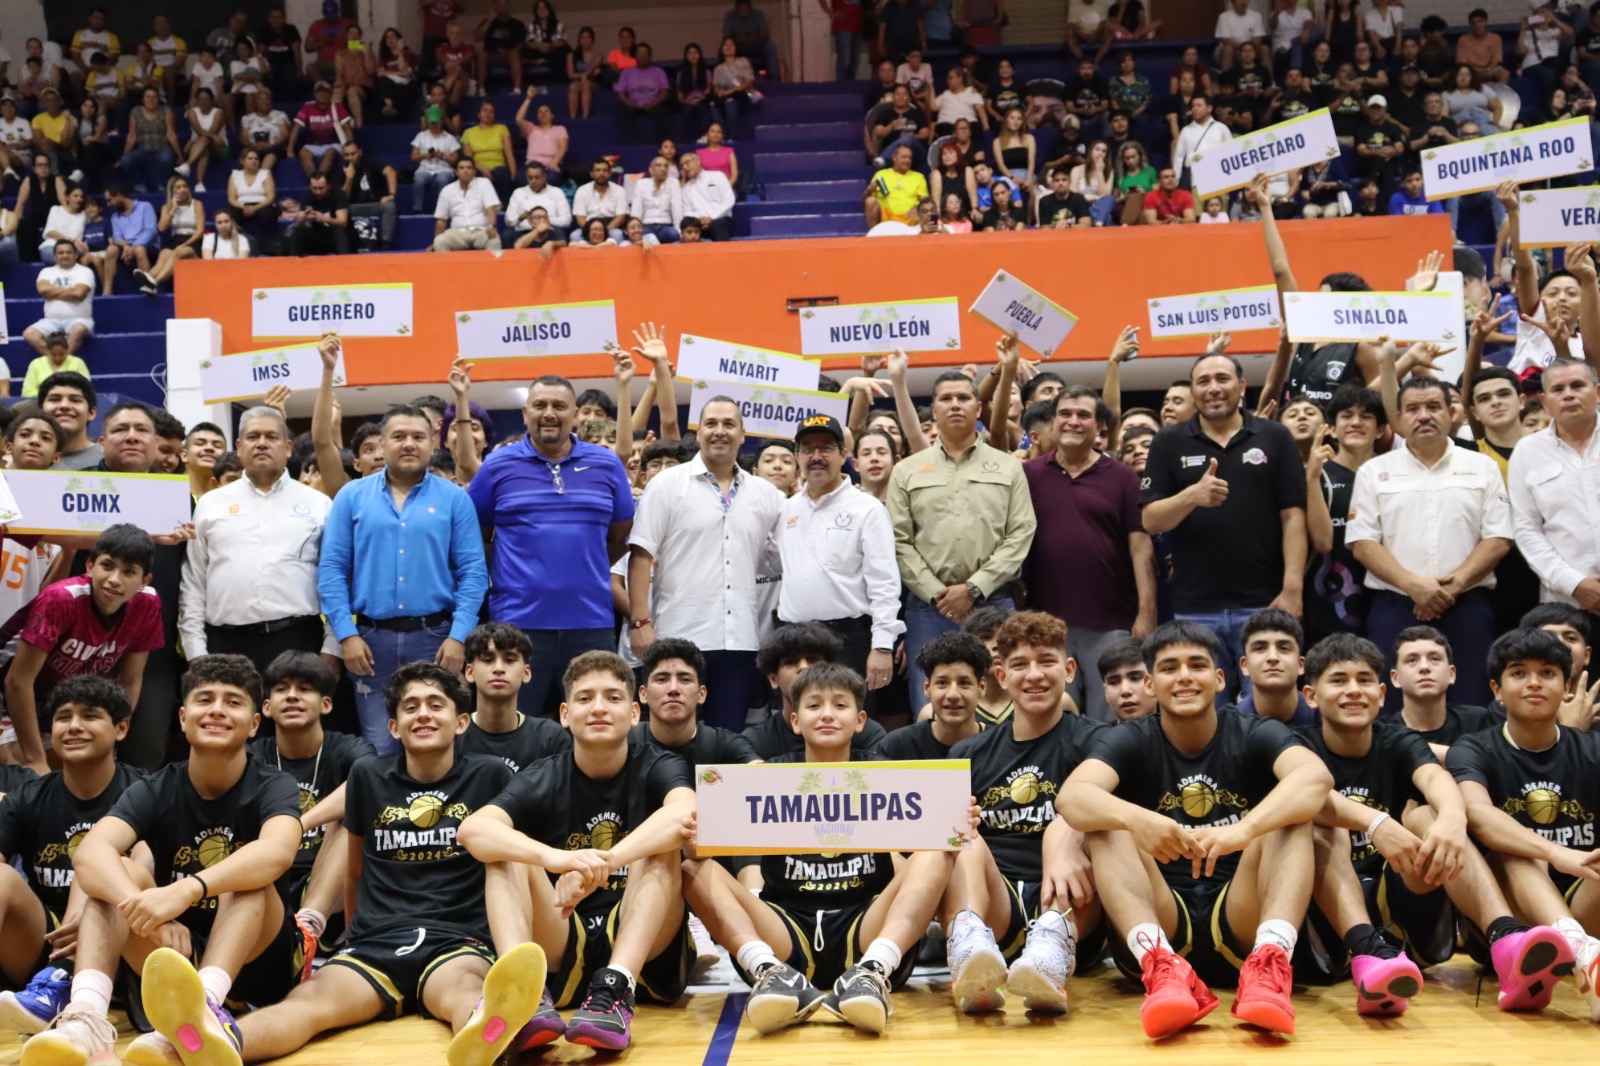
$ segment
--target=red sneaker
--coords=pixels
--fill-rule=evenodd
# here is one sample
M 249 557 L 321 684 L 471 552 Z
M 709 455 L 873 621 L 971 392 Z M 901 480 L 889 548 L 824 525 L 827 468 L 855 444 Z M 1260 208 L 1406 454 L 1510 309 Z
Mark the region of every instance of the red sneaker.
M 1218 1004 L 1218 1000 L 1185 960 L 1164 946 L 1156 946 L 1147 950 L 1142 963 L 1142 978 L 1147 992 L 1141 1008 L 1141 1021 L 1146 1035 L 1154 1040 L 1165 1037 L 1194 1024 L 1211 1012 Z
M 1235 1003 L 1232 1009 L 1233 1015 L 1245 1022 L 1266 1030 L 1290 1034 L 1294 1032 L 1295 1017 L 1290 998 L 1292 987 L 1292 973 L 1288 956 L 1281 947 L 1269 944 L 1258 947 L 1248 956 L 1240 970 Z

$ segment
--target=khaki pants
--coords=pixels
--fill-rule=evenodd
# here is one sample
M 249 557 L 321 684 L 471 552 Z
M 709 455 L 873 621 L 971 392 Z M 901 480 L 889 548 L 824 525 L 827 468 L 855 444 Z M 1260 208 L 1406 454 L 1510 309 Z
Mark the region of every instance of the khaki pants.
M 476 227 L 449 229 L 434 238 L 433 249 L 440 252 L 468 250 L 500 250 L 502 246 L 497 231 Z

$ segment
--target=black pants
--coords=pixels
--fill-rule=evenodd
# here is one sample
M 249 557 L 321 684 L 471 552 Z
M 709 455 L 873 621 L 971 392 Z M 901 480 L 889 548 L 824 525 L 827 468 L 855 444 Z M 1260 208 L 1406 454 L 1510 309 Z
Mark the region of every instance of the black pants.
M 765 678 L 760 676 L 755 665 L 756 655 L 755 651 L 716 651 L 704 651 L 706 670 L 702 680 L 707 690 L 707 698 L 700 710 L 699 721 L 735 732 L 743 731 L 751 707 L 762 705 L 764 693 L 770 696 L 771 689 Z
M 263 671 L 281 653 L 293 650 L 317 653 L 321 651 L 324 638 L 324 627 L 320 618 L 312 617 L 270 633 L 254 631 L 235 630 L 207 625 L 206 632 L 208 651 L 213 654 L 239 654 L 249 658 L 259 671 Z
M 290 254 L 295 256 L 324 255 L 332 254 L 347 255 L 351 253 L 350 231 L 347 226 L 313 225 L 292 227 L 290 238 Z
M 561 679 L 571 661 L 579 655 L 589 651 L 615 651 L 617 644 L 616 632 L 610 627 L 587 629 L 551 630 L 523 630 L 532 644 L 531 677 L 518 693 L 518 708 L 524 715 L 556 717 L 563 698 Z
M 169 646 L 150 653 L 143 673 L 139 700 L 129 724 L 128 733 L 118 747 L 118 760 L 145 770 L 156 770 L 166 763 L 179 699 L 179 684 L 185 665 L 185 660 Z

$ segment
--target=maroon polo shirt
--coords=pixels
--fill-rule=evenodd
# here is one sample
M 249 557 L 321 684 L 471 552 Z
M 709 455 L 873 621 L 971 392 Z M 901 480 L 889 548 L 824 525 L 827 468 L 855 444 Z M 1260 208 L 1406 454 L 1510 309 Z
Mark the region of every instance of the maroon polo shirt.
M 1128 535 L 1143 531 L 1139 502 L 1140 480 L 1132 468 L 1105 455 L 1076 478 L 1066 473 L 1053 453 L 1023 463 L 1038 527 L 1022 572 L 1030 608 L 1047 611 L 1074 626 L 1097 631 L 1130 629 L 1137 613 L 1138 599 Z

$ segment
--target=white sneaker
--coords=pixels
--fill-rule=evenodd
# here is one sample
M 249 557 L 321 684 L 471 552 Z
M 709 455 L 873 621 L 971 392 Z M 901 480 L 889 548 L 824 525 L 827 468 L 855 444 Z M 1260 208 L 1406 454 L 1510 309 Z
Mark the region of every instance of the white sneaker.
M 1588 1005 L 1592 1021 L 1600 1025 L 1600 952 L 1591 948 L 1579 956 L 1580 990 Z M 1591 939 L 1591 946 L 1596 943 Z
M 81 184 L 85 177 L 84 172 L 80 169 L 74 169 L 68 176 L 70 182 L 74 184 Z
M 947 954 L 952 994 L 958 1008 L 965 1013 L 976 1013 L 1001 1009 L 1005 1002 L 1006 965 L 992 934 L 974 912 L 963 912 L 953 923 L 947 943 Z
M 720 959 L 716 946 L 704 924 L 697 916 L 691 913 L 688 918 L 689 929 L 695 953 L 691 973 L 691 981 L 703 980 Z
M 175 1046 L 164 1036 L 156 1031 L 138 1036 L 124 1052 L 124 1061 L 130 1066 L 182 1066 L 182 1060 Z
M 33 1036 L 23 1045 L 20 1061 L 24 1066 L 57 1066 L 64 1063 L 87 1064 L 91 1066 L 118 1066 L 119 1062 L 115 1048 L 116 1030 L 107 1018 L 88 1009 L 68 1007 L 56 1020 L 52 1028 Z
M 1066 921 L 1035 921 L 1030 923 L 1023 952 L 1011 966 L 1006 980 L 1009 991 L 1022 997 L 1026 1009 L 1062 1013 L 1068 1010 L 1067 980 L 1074 971 L 1076 940 Z
M 197 194 L 205 194 L 207 191 L 202 181 L 194 186 L 193 192 Z
M 186 178 L 191 174 L 191 166 L 187 163 L 182 163 L 174 168 L 175 172 L 179 175 Z

